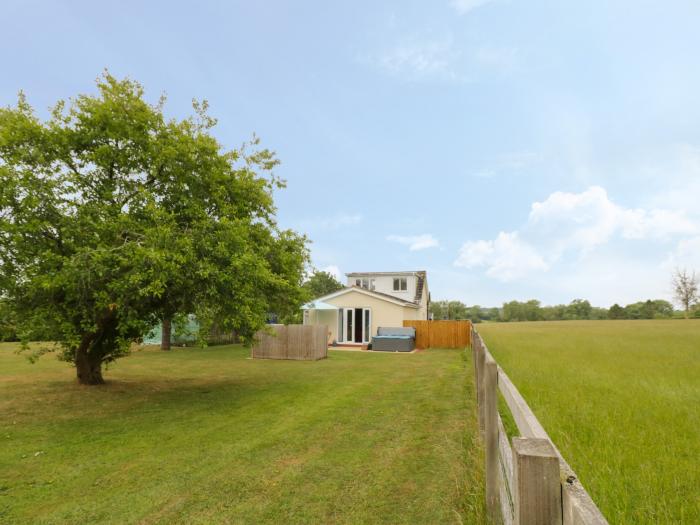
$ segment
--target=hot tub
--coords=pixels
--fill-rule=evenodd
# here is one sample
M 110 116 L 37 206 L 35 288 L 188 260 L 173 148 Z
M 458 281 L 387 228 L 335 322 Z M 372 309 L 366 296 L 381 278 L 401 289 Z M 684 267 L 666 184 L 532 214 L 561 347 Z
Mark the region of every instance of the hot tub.
M 376 336 L 372 336 L 372 351 L 390 351 L 409 352 L 415 350 L 415 328 L 411 327 L 379 327 Z

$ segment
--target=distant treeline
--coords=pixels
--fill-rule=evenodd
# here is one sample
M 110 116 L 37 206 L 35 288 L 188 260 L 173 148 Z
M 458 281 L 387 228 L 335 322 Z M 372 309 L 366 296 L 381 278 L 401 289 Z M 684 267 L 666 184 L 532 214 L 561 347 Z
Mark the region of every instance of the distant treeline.
M 468 306 L 459 301 L 450 301 L 444 300 L 431 302 L 430 310 L 434 319 L 470 319 L 475 322 L 488 321 L 510 322 L 515 321 L 593 320 L 610 319 L 655 319 L 672 318 L 676 313 L 671 303 L 665 300 L 652 300 L 642 301 L 622 306 L 615 304 L 609 308 L 593 307 L 588 300 L 576 299 L 567 305 L 542 306 L 539 300 L 531 300 L 523 302 L 515 301 L 505 302 L 501 308 L 495 307 Z M 695 317 L 700 317 L 700 308 L 695 311 Z

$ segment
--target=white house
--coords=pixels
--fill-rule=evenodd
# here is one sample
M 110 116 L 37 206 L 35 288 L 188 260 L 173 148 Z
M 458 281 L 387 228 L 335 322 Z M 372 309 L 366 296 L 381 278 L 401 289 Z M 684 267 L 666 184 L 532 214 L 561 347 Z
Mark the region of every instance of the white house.
M 330 340 L 340 344 L 361 345 L 369 343 L 379 327 L 402 327 L 404 320 L 424 320 L 429 318 L 430 295 L 425 271 L 405 271 L 401 272 L 356 272 L 347 274 L 347 287 L 341 290 L 316 299 L 303 306 L 304 312 L 304 324 L 326 324 L 330 331 Z

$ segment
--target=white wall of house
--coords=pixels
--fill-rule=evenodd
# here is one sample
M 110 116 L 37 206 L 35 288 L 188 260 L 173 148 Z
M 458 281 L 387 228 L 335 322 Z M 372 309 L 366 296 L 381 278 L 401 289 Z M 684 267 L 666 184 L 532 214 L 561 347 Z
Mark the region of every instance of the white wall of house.
M 416 319 L 418 314 L 418 309 L 399 305 L 355 291 L 350 291 L 342 295 L 323 301 L 341 308 L 369 308 L 371 311 L 371 330 L 370 337 L 376 335 L 378 326 L 391 327 L 398 327 L 403 326 L 403 319 Z M 334 322 L 329 327 L 333 340 L 338 340 L 338 330 L 337 313 L 332 311 L 323 311 L 330 312 L 334 317 Z M 323 318 L 328 320 L 330 316 Z
M 329 343 L 337 339 L 337 310 L 315 310 L 305 310 L 303 318 L 303 324 L 320 325 L 327 325 L 330 332 Z
M 374 280 L 375 291 L 388 294 L 407 301 L 414 301 L 416 292 L 417 278 L 415 275 L 379 275 L 368 273 L 370 274 L 348 277 L 347 282 L 347 286 L 357 286 L 357 280 Z M 407 289 L 405 291 L 399 290 L 394 290 L 394 278 L 406 278 Z

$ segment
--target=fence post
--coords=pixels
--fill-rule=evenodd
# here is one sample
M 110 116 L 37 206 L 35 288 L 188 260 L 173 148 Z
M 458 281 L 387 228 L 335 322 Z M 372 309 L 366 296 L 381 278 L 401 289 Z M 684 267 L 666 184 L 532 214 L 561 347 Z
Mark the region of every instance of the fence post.
M 486 501 L 489 514 L 494 523 L 499 522 L 499 489 L 498 430 L 497 393 L 498 371 L 496 362 L 490 357 L 484 362 L 483 375 L 484 439 L 486 460 Z
M 473 330 L 470 337 L 470 342 L 472 353 L 472 357 L 474 369 L 475 387 L 475 391 L 477 403 L 477 414 L 480 401 L 478 385 L 479 383 L 478 369 L 477 360 L 477 345 Z
M 523 438 L 515 437 L 513 441 L 515 525 L 562 525 L 562 519 L 561 490 L 559 460 L 550 441 L 546 439 L 534 438 Z
M 476 344 L 476 349 L 477 353 L 476 358 L 477 375 L 476 379 L 477 383 L 477 391 L 479 428 L 483 440 L 485 427 L 484 420 L 484 379 L 485 357 L 485 353 L 482 341 L 479 337 Z

